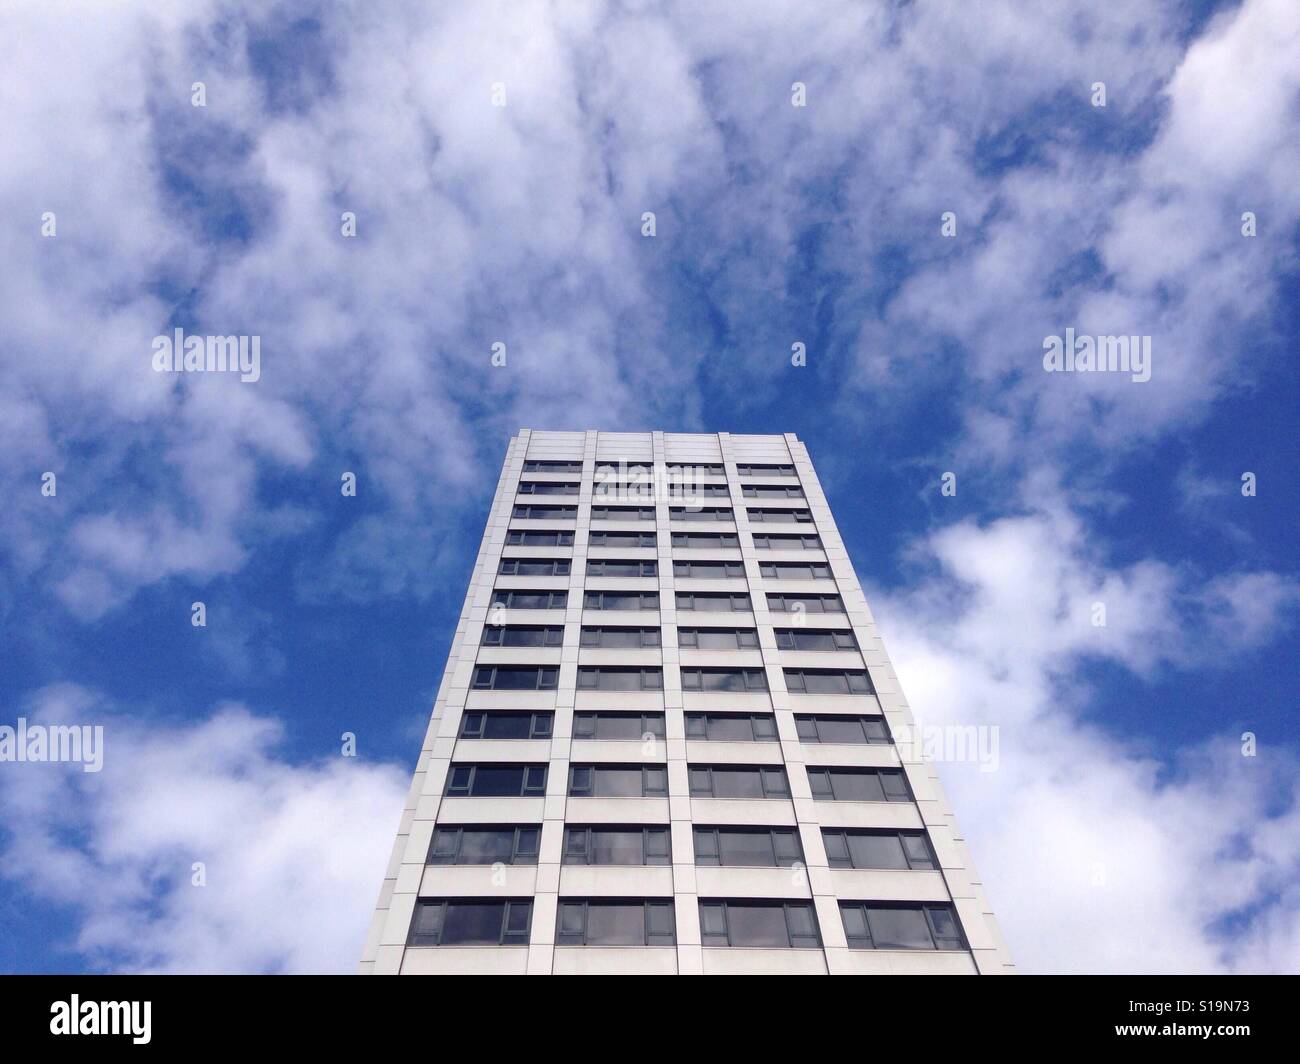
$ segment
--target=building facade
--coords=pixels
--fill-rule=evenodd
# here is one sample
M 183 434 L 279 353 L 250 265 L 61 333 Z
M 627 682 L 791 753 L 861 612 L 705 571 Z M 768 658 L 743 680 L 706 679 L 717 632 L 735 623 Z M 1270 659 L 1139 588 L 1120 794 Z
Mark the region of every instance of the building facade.
M 939 781 L 914 741 L 912 718 L 805 448 L 795 436 L 524 431 L 512 438 L 360 966 L 363 973 L 1002 974 L 1015 970 Z

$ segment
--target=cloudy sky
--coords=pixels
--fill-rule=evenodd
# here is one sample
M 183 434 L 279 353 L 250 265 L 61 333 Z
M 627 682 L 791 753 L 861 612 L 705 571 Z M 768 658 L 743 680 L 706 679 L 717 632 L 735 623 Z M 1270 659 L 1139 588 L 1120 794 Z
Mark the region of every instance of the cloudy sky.
M 1000 770 L 940 766 L 1015 959 L 1025 971 L 1300 971 L 1300 812 L 1297 808 L 1296 338 L 1300 329 L 1300 7 L 1293 0 L 996 2 L 497 3 L 10 0 L 0 12 L 0 720 L 103 724 L 105 769 L 0 763 L 0 968 L 11 971 L 348 971 L 354 969 L 508 436 L 520 427 L 797 433 L 807 442 L 917 716 L 924 722 L 999 725 Z M 261 380 L 153 372 L 152 338 L 173 331 L 261 336 Z M 1043 338 L 1065 331 L 1151 336 L 1152 379 L 1043 372 Z M 341 733 L 356 733 L 360 757 L 340 757 Z M 341 472 L 357 473 L 357 497 L 340 496 Z M 190 625 L 192 602 L 207 604 L 207 628 Z

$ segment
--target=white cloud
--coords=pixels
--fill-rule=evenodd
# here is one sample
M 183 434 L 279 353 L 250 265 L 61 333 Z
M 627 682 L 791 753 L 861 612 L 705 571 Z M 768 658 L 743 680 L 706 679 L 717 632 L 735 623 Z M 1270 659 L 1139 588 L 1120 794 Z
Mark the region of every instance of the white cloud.
M 909 590 L 870 596 L 884 637 L 919 723 L 998 726 L 1001 766 L 991 773 L 967 763 L 938 766 L 1016 961 L 1029 972 L 1300 971 L 1300 900 L 1294 886 L 1300 866 L 1300 807 L 1296 803 L 1297 754 L 1288 737 L 1260 729 L 1258 757 L 1241 757 L 1241 736 L 1225 730 L 1239 720 L 1250 726 L 1250 705 L 1225 706 L 1223 731 L 1213 739 L 1186 749 L 1155 748 L 1140 718 L 1168 714 L 1168 706 L 1152 704 L 1145 683 L 1181 666 L 1209 667 L 1267 646 L 1286 630 L 1297 595 L 1294 584 L 1269 572 L 1222 576 L 1203 591 L 1192 577 L 1150 560 L 1113 568 L 1073 515 L 1051 502 L 984 526 L 968 521 L 942 529 L 914 546 L 923 574 Z M 1125 697 L 1136 723 L 1129 735 L 1090 722 L 1101 688 L 1088 666 L 1107 663 L 1136 674 Z M 1092 603 L 1106 604 L 1106 628 L 1092 626 Z M 1222 923 L 1243 912 L 1253 917 L 1240 928 Z
M 406 771 L 330 754 L 312 762 L 292 764 L 276 755 L 284 734 L 278 722 L 233 704 L 218 706 L 208 718 L 186 724 L 141 720 L 75 686 L 63 685 L 39 691 L 22 713 L 32 722 L 104 725 L 104 769 L 94 774 L 69 765 L 7 764 L 0 778 L 8 838 L 1 873 L 47 906 L 48 916 L 65 906 L 77 931 L 58 946 L 82 953 L 91 965 L 121 971 L 234 973 L 243 972 L 353 972 L 396 830 L 407 784 Z M 206 886 L 191 885 L 193 862 L 205 865 Z

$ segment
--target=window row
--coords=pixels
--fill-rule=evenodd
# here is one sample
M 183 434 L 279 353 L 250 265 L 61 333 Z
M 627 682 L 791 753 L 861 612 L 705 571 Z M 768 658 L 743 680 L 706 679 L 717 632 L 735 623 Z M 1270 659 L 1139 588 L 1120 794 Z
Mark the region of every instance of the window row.
M 562 646 L 564 626 L 520 625 L 492 626 L 484 626 L 481 642 L 483 646 L 525 647 Z M 648 627 L 583 626 L 580 630 L 580 645 L 584 647 L 615 648 L 651 648 L 661 646 L 660 629 Z M 775 629 L 777 649 L 800 651 L 833 651 L 858 649 L 852 630 L 810 629 Z M 678 627 L 679 647 L 702 649 L 753 649 L 759 646 L 757 629 L 716 627 L 702 628 Z
M 548 764 L 516 764 L 491 762 L 451 765 L 444 794 L 449 797 L 518 797 L 545 796 Z M 688 766 L 689 796 L 736 799 L 788 798 L 790 794 L 785 767 L 774 765 L 693 765 Z M 810 766 L 806 769 L 813 797 L 817 800 L 891 802 L 912 801 L 902 769 Z M 570 764 L 568 795 L 574 797 L 667 797 L 667 767 L 663 764 L 599 764 Z
M 801 742 L 828 744 L 887 744 L 891 740 L 882 716 L 796 714 L 795 720 L 798 736 Z M 459 737 L 470 739 L 545 739 L 552 735 L 553 711 L 495 711 L 466 711 L 462 717 Z M 663 713 L 633 713 L 613 711 L 580 711 L 574 714 L 573 737 L 582 739 L 643 741 L 647 739 L 662 739 L 665 735 L 665 717 Z M 685 717 L 686 738 L 690 739 L 739 742 L 776 741 L 778 737 L 774 715 L 769 714 L 686 712 Z
M 472 690 L 554 690 L 558 688 L 559 666 L 497 665 L 475 666 L 471 682 Z M 681 666 L 680 672 L 682 690 L 738 693 L 767 691 L 769 685 L 763 668 L 737 668 Z M 578 690 L 661 690 L 663 686 L 662 668 L 657 666 L 584 666 L 578 666 L 576 685 Z M 866 670 L 783 669 L 788 692 L 816 694 L 870 694 L 872 689 Z
M 512 517 L 523 520 L 577 520 L 577 505 L 530 503 L 516 503 L 512 510 Z M 786 523 L 813 524 L 813 519 L 810 510 L 799 508 L 775 508 L 747 507 L 746 512 L 750 523 Z M 655 506 L 615 506 L 592 504 L 591 520 L 632 521 L 655 521 Z M 734 513 L 730 507 L 669 507 L 669 520 L 681 522 L 699 522 L 734 521 Z M 574 493 L 567 491 L 538 491 L 527 493 L 535 495 L 565 495 Z M 548 484 L 546 488 L 566 488 L 572 485 Z
M 418 898 L 407 942 L 408 946 L 527 946 L 531 935 L 532 899 Z M 675 899 L 561 898 L 558 903 L 555 942 L 561 946 L 675 946 Z M 805 900 L 698 900 L 702 945 L 709 947 L 776 948 L 821 948 L 822 941 L 813 903 Z M 952 906 L 943 904 L 888 903 L 840 901 L 840 914 L 850 949 L 963 950 L 967 947 Z
M 750 594 L 719 592 L 677 592 L 675 596 L 676 608 L 685 611 L 710 612 L 752 612 Z M 844 613 L 844 606 L 840 596 L 833 594 L 767 594 L 768 610 L 779 613 Z M 567 590 L 546 591 L 495 589 L 489 605 L 513 609 L 562 609 L 567 607 Z M 658 592 L 587 591 L 584 600 L 584 607 L 590 609 L 658 610 L 659 606 Z
M 589 546 L 599 548 L 652 548 L 657 546 L 656 532 L 650 531 L 639 532 L 625 531 L 593 531 L 589 533 Z M 691 549 L 740 549 L 738 533 L 714 532 L 673 532 L 670 539 L 673 547 Z M 507 531 L 506 544 L 517 546 L 573 546 L 575 534 L 572 530 L 512 530 Z M 756 534 L 752 535 L 756 549 L 781 550 L 818 549 L 823 545 L 817 534 Z
M 553 460 L 531 459 L 525 460 L 523 469 L 524 473 L 581 473 L 584 467 L 583 460 Z M 738 476 L 796 476 L 796 470 L 792 464 L 772 464 L 736 463 Z M 687 464 L 669 464 L 665 467 L 671 472 L 691 471 L 700 476 L 708 475 L 725 476 L 725 466 L 719 463 L 691 463 Z M 654 467 L 644 464 L 622 464 L 617 466 L 605 463 L 597 467 L 599 471 L 622 469 L 625 476 L 650 476 Z
M 671 834 L 668 825 L 573 825 L 564 827 L 561 861 L 565 864 L 601 866 L 659 866 L 671 864 Z M 799 834 L 796 827 L 722 826 L 697 825 L 692 828 L 694 857 L 696 866 L 729 867 L 789 867 L 805 861 Z M 427 860 L 430 865 L 536 865 L 539 859 L 541 825 L 439 825 L 433 834 Z M 938 864 L 924 830 L 821 829 L 829 867 L 875 870 L 937 870 Z
M 682 578 L 709 579 L 742 579 L 746 576 L 744 564 L 741 560 L 677 560 L 673 562 L 674 576 Z M 610 577 L 652 577 L 658 575 L 657 561 L 649 559 L 588 559 L 586 569 L 587 576 Z M 570 575 L 571 559 L 519 558 L 507 557 L 499 560 L 498 575 L 533 576 L 549 576 Z M 832 574 L 827 563 L 776 562 L 760 564 L 760 576 L 772 579 L 830 579 Z

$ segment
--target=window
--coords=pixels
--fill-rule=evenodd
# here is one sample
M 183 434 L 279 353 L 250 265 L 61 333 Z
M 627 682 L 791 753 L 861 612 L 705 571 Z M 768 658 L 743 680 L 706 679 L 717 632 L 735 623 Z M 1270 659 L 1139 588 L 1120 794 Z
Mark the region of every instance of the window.
M 528 739 L 549 738 L 552 733 L 553 714 L 549 711 L 536 713 L 500 711 L 485 712 L 467 711 L 462 716 L 460 737 L 468 739 Z
M 714 476 L 718 477 L 725 476 L 725 467 L 721 464 L 695 463 L 683 463 L 679 464 L 669 464 L 665 467 L 670 478 L 685 478 L 709 476 Z
M 841 767 L 808 767 L 807 772 L 813 798 L 819 800 L 852 801 L 880 801 L 903 802 L 912 800 L 902 770 L 892 769 L 872 769 Z
M 588 900 L 560 900 L 555 944 L 575 946 L 671 946 L 675 944 L 675 924 L 674 903 L 672 899 L 640 900 L 602 899 Z
M 564 460 L 525 460 L 523 472 L 528 473 L 581 473 L 583 468 L 583 462 L 579 460 L 568 461 Z
M 760 572 L 762 576 L 775 579 L 826 579 L 831 578 L 831 571 L 828 563 L 765 562 L 760 564 Z
M 832 829 L 823 828 L 822 833 L 829 865 L 833 868 L 920 870 L 935 870 L 939 866 L 924 831 L 891 831 Z
M 411 946 L 462 946 L 483 945 L 528 946 L 532 906 L 532 899 L 419 899 L 416 904 L 407 944 Z
M 746 510 L 751 523 L 812 523 L 812 516 L 809 510 L 803 509 L 768 509 L 751 507 Z
M 578 507 L 574 506 L 532 504 L 534 505 L 515 505 L 513 509 L 513 517 L 518 519 L 541 520 L 576 520 Z
M 580 490 L 580 484 L 565 482 L 521 482 L 518 487 L 518 495 L 578 495 Z
M 728 507 L 701 507 L 697 508 L 675 507 L 670 507 L 670 520 L 677 521 L 733 521 L 733 511 Z
M 767 594 L 768 608 L 773 612 L 798 613 L 844 613 L 844 607 L 840 596 L 832 594 Z
M 606 711 L 581 711 L 574 714 L 573 739 L 616 740 L 644 741 L 647 737 L 661 739 L 665 736 L 665 714 L 643 714 Z
M 671 537 L 672 547 L 698 549 L 721 548 L 739 548 L 739 541 L 737 533 L 672 532 Z
M 773 499 L 778 498 L 803 498 L 804 494 L 802 488 L 795 486 L 744 485 L 742 489 L 744 497 L 751 498 Z
M 587 575 L 595 577 L 652 577 L 657 575 L 657 563 L 653 560 L 623 560 L 589 559 L 587 563 Z
M 561 646 L 563 642 L 564 626 L 484 626 L 481 645 L 488 646 L 519 647 Z
M 643 481 L 622 482 L 617 480 L 602 480 L 598 478 L 593 488 L 594 497 L 604 499 L 620 499 L 651 498 L 654 494 L 654 482 L 648 478 Z
M 777 647 L 782 650 L 817 651 L 854 650 L 858 647 L 852 630 L 804 629 L 777 629 L 775 633 Z
M 802 742 L 841 744 L 889 744 L 891 739 L 883 717 L 815 715 L 796 714 L 795 720 L 798 736 Z
M 792 693 L 829 694 L 872 693 L 872 688 L 866 670 L 836 670 L 784 669 L 787 689 Z
M 479 690 L 555 690 L 558 683 L 558 668 L 542 666 L 476 666 L 472 681 L 472 688 Z
M 685 483 L 669 483 L 668 488 L 668 495 L 672 498 L 706 497 L 711 498 L 730 498 L 729 487 L 725 484 Z
M 663 690 L 662 668 L 656 667 L 583 666 L 578 668 L 577 681 L 577 690 L 612 690 L 621 691 L 644 690 Z
M 819 536 L 815 534 L 802 535 L 794 534 L 753 534 L 755 549 L 785 550 L 818 549 L 822 547 L 822 542 Z
M 660 646 L 660 632 L 659 628 L 632 627 L 584 626 L 581 630 L 580 645 L 584 647 L 615 648 L 651 648 Z
M 776 741 L 777 734 L 774 716 L 763 714 L 730 714 L 689 712 L 685 715 L 686 738 L 713 741 Z
M 569 575 L 571 562 L 567 559 L 501 558 L 498 571 L 500 575 L 533 576 L 546 576 Z
M 564 609 L 567 604 L 567 591 L 524 591 L 496 589 L 493 593 L 491 605 L 514 609 Z
M 594 547 L 625 548 L 652 548 L 656 546 L 656 534 L 652 532 L 628 532 L 616 531 L 608 532 L 594 531 L 589 534 L 589 546 Z
M 758 637 L 756 629 L 716 628 L 678 628 L 679 646 L 702 649 L 746 649 L 759 647 Z
M 427 864 L 489 865 L 499 862 L 505 864 L 536 865 L 538 858 L 541 826 L 478 825 L 437 827 L 432 838 Z
M 678 610 L 690 610 L 706 612 L 748 612 L 752 610 L 750 596 L 746 593 L 706 592 L 676 592 L 676 605 Z
M 545 530 L 508 530 L 506 541 L 507 545 L 533 546 L 572 546 L 574 541 L 574 535 L 573 531 Z
M 652 465 L 640 462 L 627 462 L 621 461 L 617 463 L 606 462 L 598 464 L 595 471 L 595 479 L 599 482 L 605 482 L 613 480 L 621 480 L 633 482 L 651 480 L 654 474 Z
M 646 866 L 645 865 L 670 865 L 670 831 L 668 827 L 570 826 L 565 829 L 562 863 L 569 864 Z
M 690 765 L 688 771 L 691 796 L 740 799 L 789 798 L 788 784 L 784 768 L 779 766 L 739 765 Z
M 745 573 L 743 561 L 683 561 L 674 561 L 674 575 L 678 577 L 699 578 L 731 578 L 744 577 Z
M 840 902 L 840 911 L 849 947 L 856 949 L 895 949 L 964 950 L 965 944 L 953 907 L 947 905 L 920 905 L 867 902 Z
M 666 765 L 620 764 L 575 764 L 570 767 L 569 797 L 667 797 Z
M 753 464 L 737 463 L 737 471 L 739 476 L 796 476 L 796 471 L 793 465 L 785 464 Z
M 762 691 L 768 690 L 766 675 L 764 669 L 693 668 L 684 666 L 681 670 L 682 690 L 695 690 L 729 692 Z
M 603 505 L 593 505 L 591 509 L 591 520 L 631 521 L 655 521 L 655 507 L 622 507 Z
M 737 827 L 698 827 L 694 827 L 694 849 L 696 866 L 788 867 L 804 861 L 797 828 Z
M 479 764 L 452 764 L 444 794 L 448 797 L 542 797 L 545 793 L 548 766 L 544 764 L 483 763 Z
M 659 605 L 658 592 L 586 591 L 583 606 L 588 609 L 623 610 L 657 610 Z
M 703 946 L 789 948 L 819 948 L 821 943 L 812 903 L 807 901 L 700 900 L 699 907 Z

